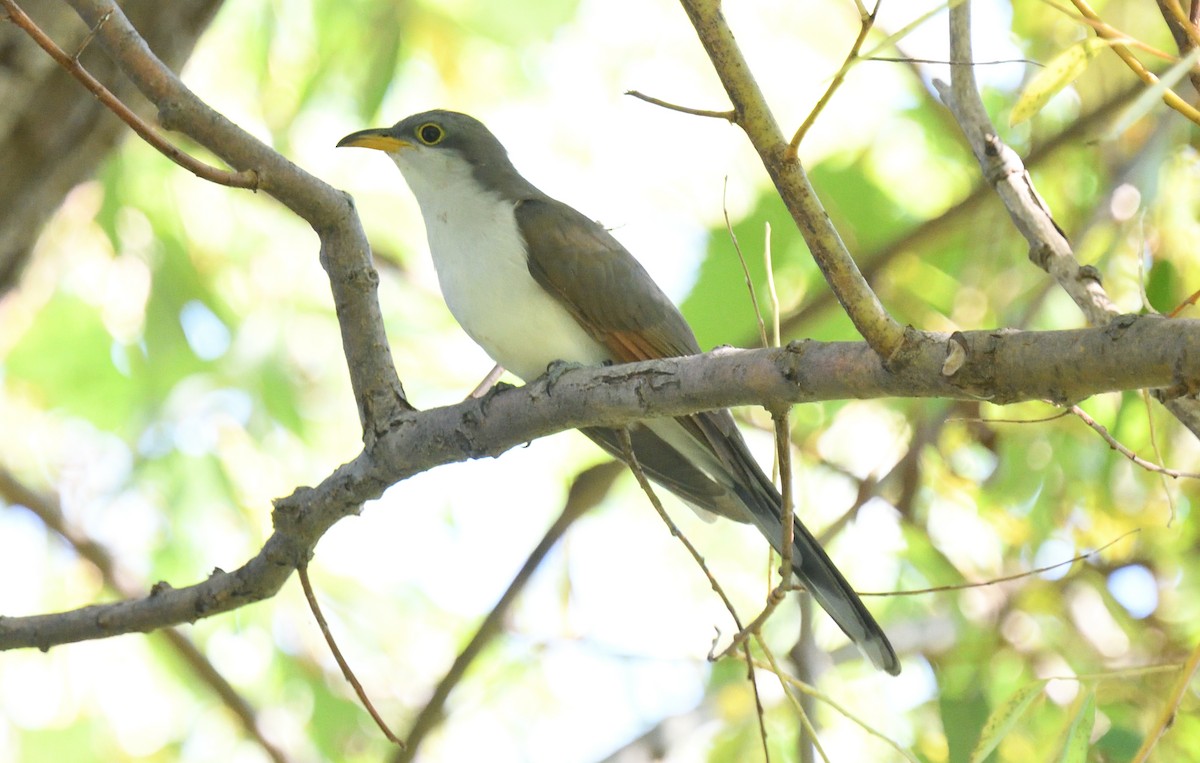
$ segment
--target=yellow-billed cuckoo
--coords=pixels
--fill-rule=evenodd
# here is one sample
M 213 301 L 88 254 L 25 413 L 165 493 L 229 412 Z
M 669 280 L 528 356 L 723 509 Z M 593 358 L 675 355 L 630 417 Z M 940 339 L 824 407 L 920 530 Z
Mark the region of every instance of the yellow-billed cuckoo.
M 461 326 L 496 362 L 527 382 L 540 377 L 555 360 L 591 364 L 631 362 L 700 353 L 696 338 L 681 314 L 629 252 L 596 222 L 538 190 L 515 170 L 499 140 L 479 121 L 461 113 L 439 110 L 412 115 L 389 128 L 358 131 L 340 140 L 338 146 L 384 150 L 398 166 L 420 206 L 439 283 L 449 309 Z M 695 507 L 757 526 L 778 551 L 782 543 L 781 496 L 750 454 L 728 410 L 644 422 L 629 428 L 634 453 L 648 476 Z M 897 675 L 901 666 L 884 633 L 809 531 L 795 521 L 793 560 L 795 574 L 833 619 L 878 668 Z M 623 450 L 616 431 L 590 427 L 582 432 L 611 454 L 621 458 Z

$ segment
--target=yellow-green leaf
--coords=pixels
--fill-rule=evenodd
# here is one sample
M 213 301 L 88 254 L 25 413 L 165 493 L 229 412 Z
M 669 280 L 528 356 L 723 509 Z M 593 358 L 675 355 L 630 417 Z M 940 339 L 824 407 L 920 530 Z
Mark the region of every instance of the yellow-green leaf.
M 1095 721 L 1095 690 L 1089 690 L 1083 702 L 1079 704 L 1079 708 L 1068 729 L 1062 753 L 1058 759 L 1058 763 L 1086 763 L 1089 744 Z
M 979 763 L 985 759 L 1011 729 L 1018 719 L 1035 699 L 1040 696 L 1046 684 L 1045 679 L 1027 685 L 1016 691 L 990 715 L 981 732 L 980 737 L 970 757 L 970 763 Z
M 1027 84 L 1010 113 L 1010 125 L 1015 125 L 1027 120 L 1040 111 L 1054 95 L 1082 75 L 1091 59 L 1095 57 L 1099 52 L 1114 43 L 1100 38 L 1090 37 L 1071 46 L 1056 56 Z

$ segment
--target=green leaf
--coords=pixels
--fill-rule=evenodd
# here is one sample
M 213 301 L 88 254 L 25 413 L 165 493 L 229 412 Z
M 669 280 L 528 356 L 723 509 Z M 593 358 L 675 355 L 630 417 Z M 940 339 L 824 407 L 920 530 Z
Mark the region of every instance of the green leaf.
M 987 703 L 982 694 L 978 673 L 962 666 L 957 666 L 953 669 L 943 671 L 939 676 L 940 692 L 938 698 L 939 711 L 949 753 L 948 761 L 962 761 L 966 759 L 967 753 L 977 729 L 981 729 L 986 721 Z
M 14 383 L 23 382 L 29 385 L 27 392 L 47 408 L 55 408 L 85 419 L 103 429 L 119 432 L 131 425 L 130 419 L 138 405 L 139 391 L 133 381 L 118 370 L 113 361 L 114 340 L 103 324 L 97 309 L 74 296 L 60 293 L 40 312 L 35 322 L 9 354 L 6 363 L 6 373 Z
M 1064 745 L 1062 752 L 1058 759 L 1058 763 L 1086 763 L 1090 740 L 1095 721 L 1095 690 L 1089 690 L 1068 728 Z
M 1046 685 L 1045 679 L 1026 685 L 1015 692 L 1002 704 L 991 713 L 981 732 L 980 737 L 970 757 L 970 763 L 981 763 L 1011 730 L 1015 724 L 1036 698 L 1040 697 Z
M 1014 126 L 1029 119 L 1041 110 L 1054 95 L 1080 77 L 1087 67 L 1089 62 L 1101 51 L 1115 43 L 1100 38 L 1090 37 L 1071 46 L 1056 56 L 1026 85 L 1010 114 L 1010 125 Z

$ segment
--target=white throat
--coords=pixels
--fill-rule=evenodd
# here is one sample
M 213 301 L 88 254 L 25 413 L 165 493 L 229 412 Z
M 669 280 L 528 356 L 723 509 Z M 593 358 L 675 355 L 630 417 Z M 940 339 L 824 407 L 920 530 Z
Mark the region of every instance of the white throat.
M 420 205 L 427 232 L 428 242 L 441 289 L 448 308 L 467 334 L 497 362 L 525 381 L 539 377 L 555 359 L 596 365 L 612 357 L 579 326 L 571 314 L 533 280 L 528 268 L 525 243 L 516 224 L 514 202 L 482 188 L 466 161 L 453 152 L 416 147 L 391 155 Z

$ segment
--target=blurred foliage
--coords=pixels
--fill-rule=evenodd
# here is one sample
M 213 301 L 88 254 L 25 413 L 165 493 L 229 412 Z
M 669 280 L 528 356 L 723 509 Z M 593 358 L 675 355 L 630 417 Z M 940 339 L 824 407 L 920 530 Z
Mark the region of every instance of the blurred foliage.
M 905 657 L 900 679 L 874 674 L 839 648 L 837 669 L 817 673 L 817 689 L 920 761 L 964 761 L 988 743 L 991 760 L 1128 760 L 1151 730 L 1178 672 L 1141 667 L 1181 664 L 1200 634 L 1200 584 L 1193 482 L 1166 480 L 1135 467 L 1078 420 L 1048 406 L 882 400 L 811 404 L 793 412 L 800 512 L 813 528 L 839 527 L 829 551 L 861 590 L 898 591 L 976 583 L 1053 565 L 1102 547 L 1077 563 L 989 586 L 867 600 Z M 63 502 L 69 524 L 111 549 L 128 579 L 184 585 L 241 564 L 269 534 L 269 500 L 318 481 L 360 448 L 337 328 L 312 232 L 264 197 L 205 186 L 132 139 L 113 155 L 98 178 L 75 189 L 47 230 L 21 287 L 0 300 L 0 464 Z M 706 663 L 713 627 L 732 628 L 703 580 L 627 483 L 569 533 L 452 698 L 421 760 L 600 760 L 652 728 L 672 760 L 744 761 L 761 758 L 760 721 L 742 662 Z M 564 1 L 270 0 L 226 4 L 186 75 L 215 106 L 304 165 L 338 175 L 330 146 L 349 129 L 390 121 L 414 98 L 494 105 L 497 98 L 531 114 L 574 82 L 554 75 L 589 39 L 614 38 L 607 58 L 572 62 L 589 86 L 638 86 L 620 66 L 642 56 L 691 89 L 669 52 L 696 43 L 677 8 Z M 1033 264 L 995 197 L 972 198 L 979 172 L 921 69 L 872 61 L 859 65 L 820 122 L 846 138 L 806 155 L 813 185 L 887 307 L 900 320 L 928 330 L 1079 327 L 1080 313 Z M 384 715 L 404 730 L 559 508 L 570 478 L 599 456 L 568 434 L 491 460 L 438 470 L 396 487 L 358 521 L 339 524 L 320 545 L 312 570 L 335 632 Z M 1074 136 L 1029 169 L 1082 262 L 1096 266 L 1122 309 L 1170 311 L 1200 287 L 1200 170 L 1192 124 L 1159 106 L 1112 140 L 1099 140 L 1121 109 L 1090 116 L 1135 86 L 1132 74 L 1104 50 L 1030 119 L 1010 127 L 1009 113 L 1035 66 L 981 67 L 986 101 L 1003 139 L 1027 156 L 1069 129 Z M 151 634 L 0 658 L 0 760 L 263 761 L 266 754 L 160 638 Z M 264 733 L 298 760 L 372 761 L 391 753 L 342 681 L 294 586 L 272 600 L 182 629 L 260 713 Z M 730 179 L 733 244 L 719 215 L 707 214 L 684 310 L 705 347 L 759 342 L 738 250 L 765 311 L 770 304 L 763 253 L 769 241 L 781 313 L 797 318 L 786 339 L 854 340 L 853 328 L 834 303 L 785 209 L 757 171 Z M 372 237 L 402 265 L 381 267 L 383 304 L 402 379 L 422 406 L 459 399 L 487 369 L 441 309 L 421 253 L 409 201 L 393 172 L 379 204 L 371 181 L 343 173 L 337 182 L 360 193 Z M 15 505 L 0 513 L 0 613 L 46 613 L 110 599 L 93 569 Z M 1135 453 L 1195 471 L 1198 443 L 1158 406 L 1131 392 L 1085 401 L 1084 408 Z M 991 10 L 1007 26 L 975 30 L 1016 57 L 1045 63 L 1088 36 L 1087 28 L 1048 3 L 1023 0 Z M 707 525 L 678 516 L 748 620 L 766 589 L 760 544 L 725 524 Z M 814 718 L 831 761 L 902 759 L 897 751 L 818 699 Z M 776 680 L 761 670 L 757 675 L 772 761 L 798 760 L 799 720 Z M 1162 50 L 1174 45 L 1153 4 L 1099 4 L 1106 21 Z M 1189 691 L 1156 751 L 1160 760 L 1200 760 L 1195 693 Z M 754 13 L 784 51 L 830 46 L 825 30 L 788 22 L 787 10 L 769 2 Z M 567 112 L 528 121 L 560 133 L 540 147 L 566 157 L 593 140 L 596 118 Z M 797 639 L 799 609 L 789 602 L 768 626 L 767 643 L 785 663 Z M 812 0 L 803 13 L 843 23 L 846 7 Z M 763 414 L 744 412 L 753 441 L 769 455 Z M 677 25 L 615 41 L 663 12 Z M 640 128 L 654 151 L 692 128 L 682 120 L 671 136 Z M 814 627 L 821 648 L 839 647 L 842 637 L 821 618 Z M 1033 698 L 988 737 L 1014 698 Z M 691 148 L 681 162 L 707 161 Z

